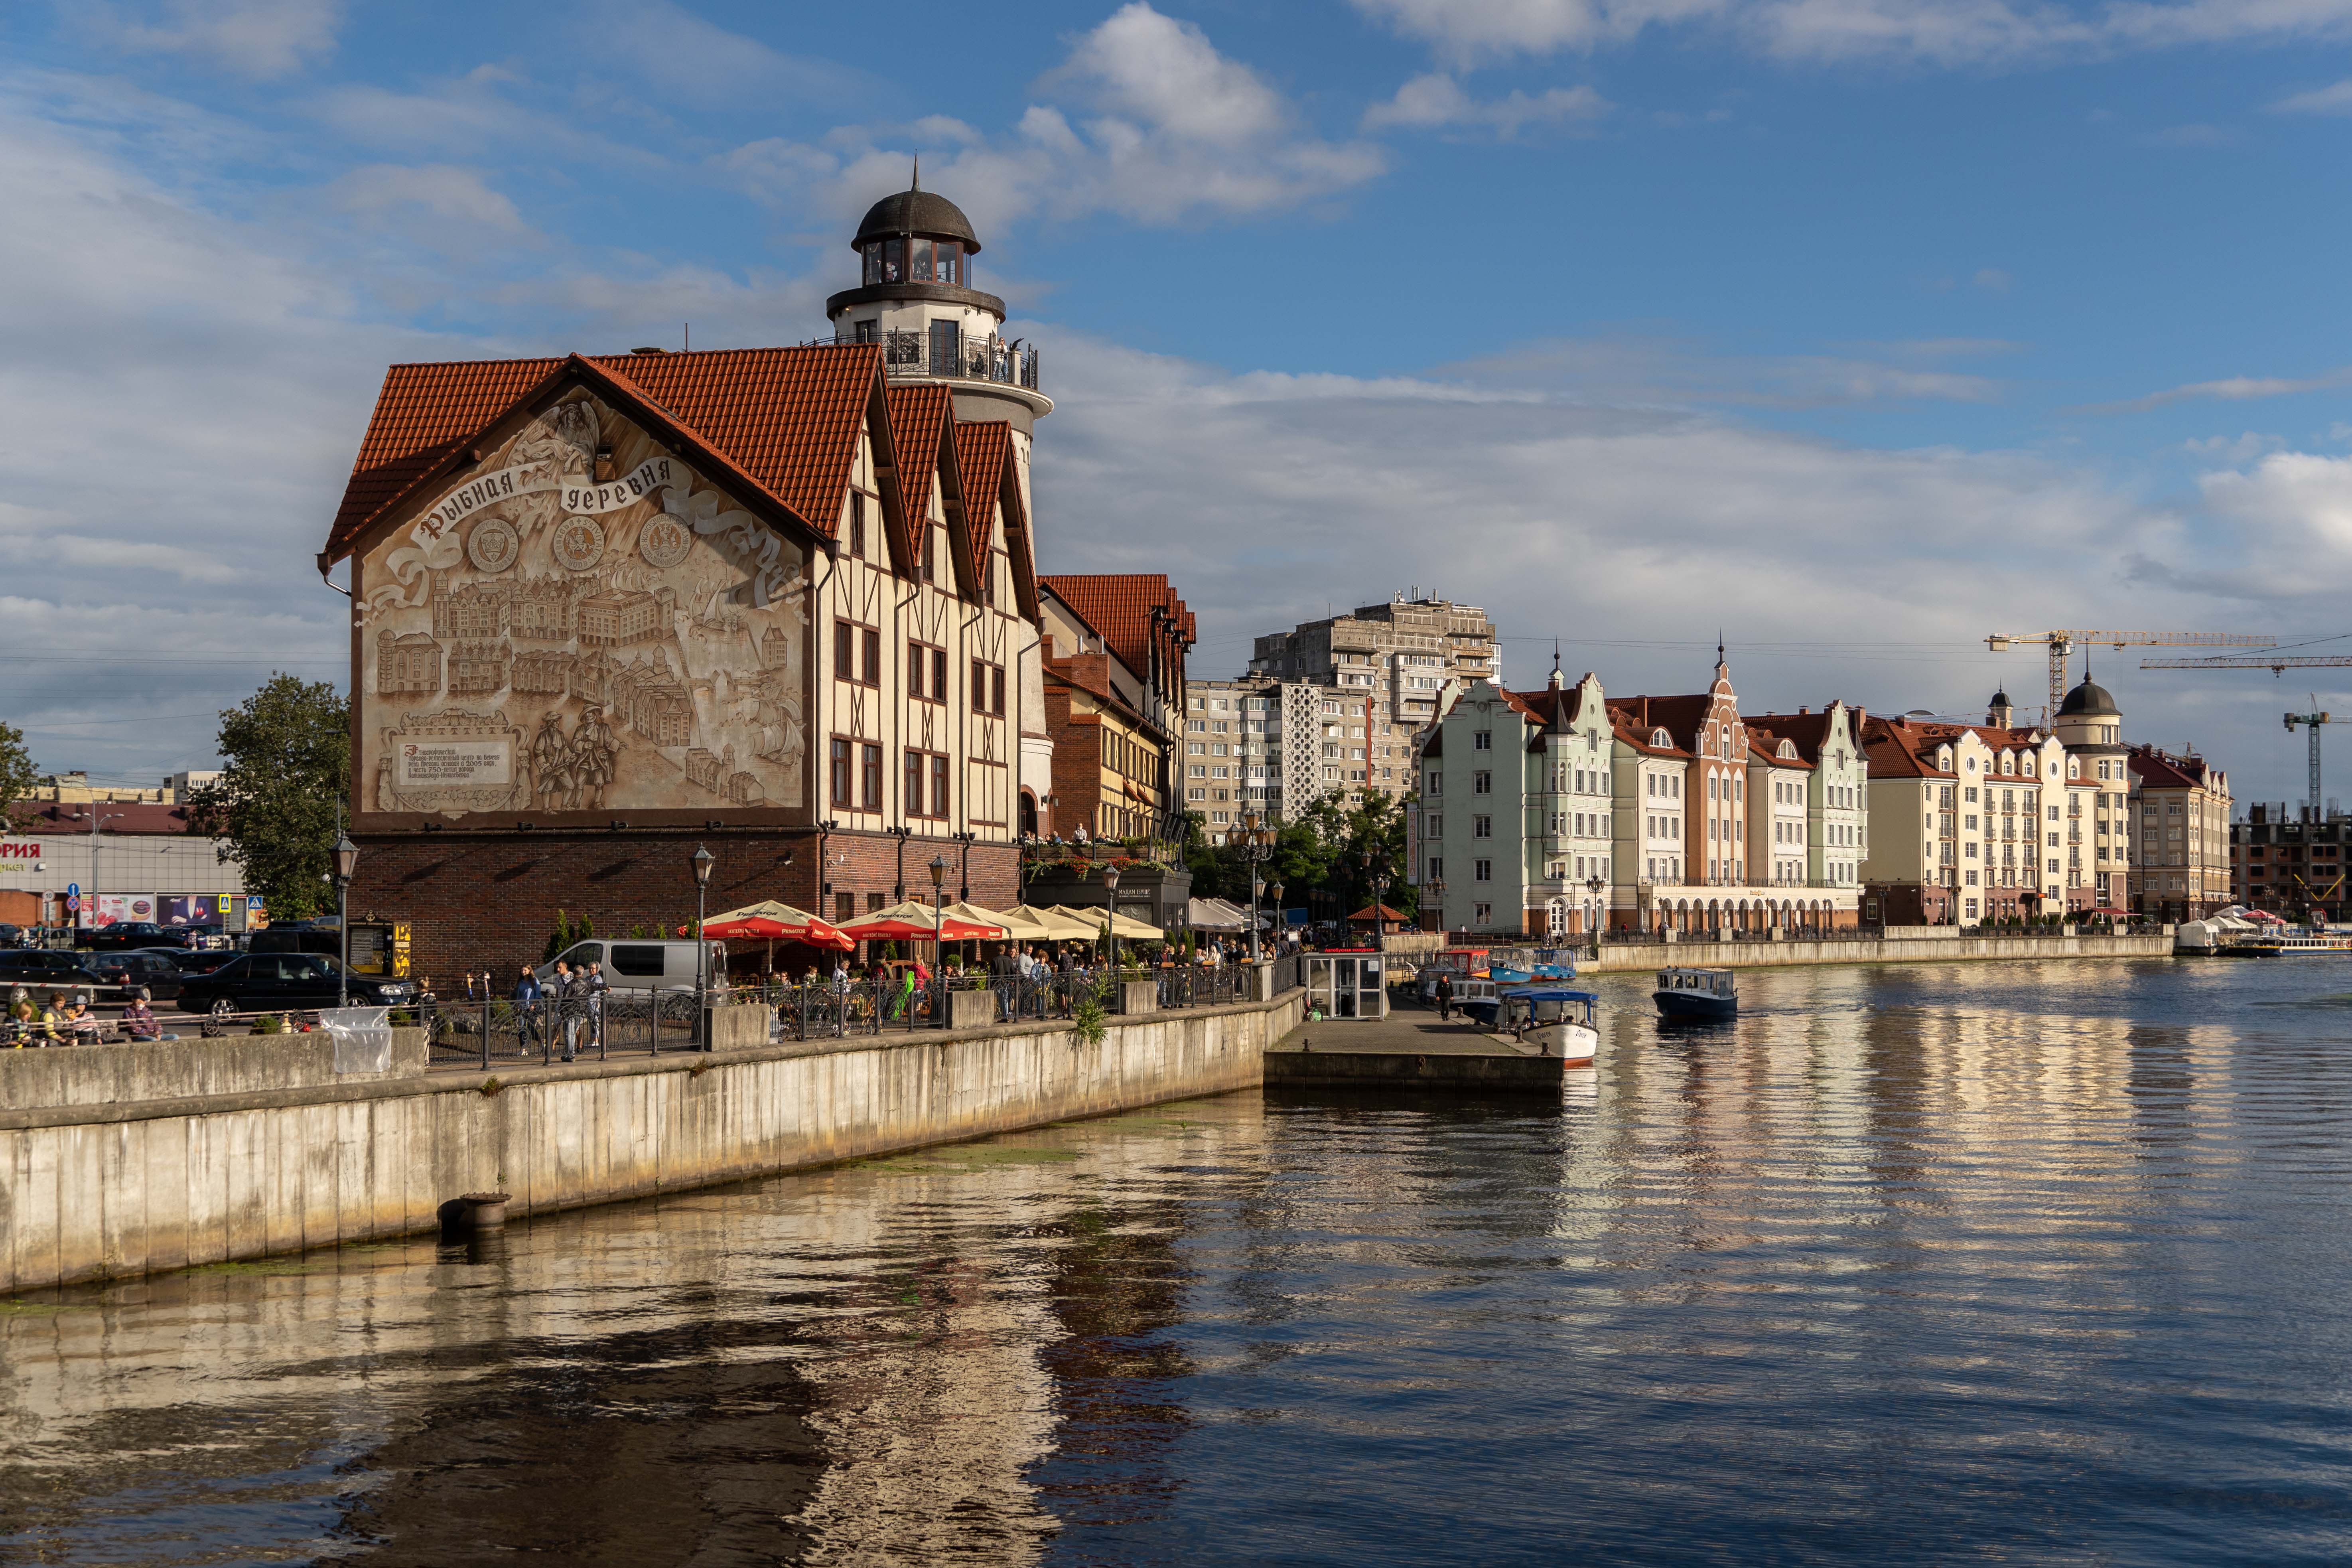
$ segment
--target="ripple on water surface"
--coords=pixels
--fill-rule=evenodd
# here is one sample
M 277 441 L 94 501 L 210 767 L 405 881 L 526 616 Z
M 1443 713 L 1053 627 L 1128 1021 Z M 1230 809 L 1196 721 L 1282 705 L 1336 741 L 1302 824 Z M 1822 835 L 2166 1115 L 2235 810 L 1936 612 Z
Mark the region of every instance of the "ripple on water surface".
M 469 1563 L 515 1550 L 576 1563 L 2339 1563 L 2352 1557 L 2346 1217 L 2352 998 L 2344 969 L 2310 965 L 2098 962 L 1748 973 L 1736 1027 L 1662 1037 L 1648 1016 L 1645 976 L 1604 976 L 1604 1047 L 1559 1106 L 1234 1096 L 515 1226 L 494 1256 L 400 1244 L 263 1261 L 0 1306 L 0 1560 L 65 1563 Z

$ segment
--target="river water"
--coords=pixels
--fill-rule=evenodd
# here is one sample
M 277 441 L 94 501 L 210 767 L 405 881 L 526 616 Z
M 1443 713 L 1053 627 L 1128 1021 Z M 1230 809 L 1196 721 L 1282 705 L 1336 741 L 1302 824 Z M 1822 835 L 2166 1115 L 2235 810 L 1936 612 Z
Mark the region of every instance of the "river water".
M 1663 1036 L 1649 1016 L 1646 976 L 1603 976 L 1604 1045 L 1558 1106 L 1235 1095 L 679 1197 L 517 1224 L 492 1256 L 398 1243 L 208 1270 L 0 1306 L 0 1561 L 49 1563 L 481 1563 L 520 1552 L 558 1563 L 2289 1563 L 2352 1562 L 2351 967 L 2314 961 L 2103 962 L 1748 973 L 1734 1029 Z

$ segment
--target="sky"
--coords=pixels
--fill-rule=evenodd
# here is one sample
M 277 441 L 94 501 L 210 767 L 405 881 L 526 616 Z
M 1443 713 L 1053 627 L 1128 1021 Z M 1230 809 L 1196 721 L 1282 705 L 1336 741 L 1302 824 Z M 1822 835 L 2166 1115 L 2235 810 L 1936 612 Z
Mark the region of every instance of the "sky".
M 983 241 L 973 280 L 1005 299 L 1058 406 L 1039 426 L 1034 477 L 1047 571 L 1166 571 L 1200 616 L 1195 674 L 1240 673 L 1255 636 L 1401 593 L 1442 593 L 1495 616 L 1511 684 L 1539 684 L 1554 657 L 1622 694 L 1700 689 L 1720 635 L 1748 710 L 1827 701 L 1976 718 L 1998 684 L 2029 711 L 2046 700 L 2040 649 L 1987 650 L 1983 637 L 2063 626 L 2237 633 L 2352 654 L 2352 323 L 2342 305 L 2352 207 L 2352 0 L 1298 0 L 830 7 L 575 0 L 565 6 L 274 0 L 25 0 L 0 12 L 0 672 L 38 764 L 133 783 L 211 763 L 217 714 L 275 671 L 345 678 L 344 605 L 314 565 L 387 363 L 664 346 L 740 347 L 829 337 L 822 300 L 854 282 L 856 219 L 910 170 L 965 207 Z M 2142 650 L 2099 648 L 2092 667 L 2125 709 L 2126 738 L 2212 756 L 2242 801 L 2301 797 L 2305 742 L 2279 722 L 2287 708 L 2352 708 L 2352 671 L 2141 672 Z

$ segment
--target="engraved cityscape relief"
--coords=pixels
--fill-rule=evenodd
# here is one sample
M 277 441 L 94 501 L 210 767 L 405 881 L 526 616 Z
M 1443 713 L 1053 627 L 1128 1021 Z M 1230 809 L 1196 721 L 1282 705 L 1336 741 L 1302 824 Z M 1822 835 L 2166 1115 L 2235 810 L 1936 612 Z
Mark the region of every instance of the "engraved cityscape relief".
M 365 555 L 358 615 L 362 647 L 360 777 L 363 797 L 377 813 L 558 813 L 803 805 L 805 786 L 804 676 L 808 642 L 805 554 L 584 389 L 545 413 Z

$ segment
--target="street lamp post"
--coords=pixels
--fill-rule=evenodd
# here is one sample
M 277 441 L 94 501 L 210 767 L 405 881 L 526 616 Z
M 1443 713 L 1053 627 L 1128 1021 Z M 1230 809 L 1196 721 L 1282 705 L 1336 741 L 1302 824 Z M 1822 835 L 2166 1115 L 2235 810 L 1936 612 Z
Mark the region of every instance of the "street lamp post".
M 1596 955 L 1599 950 L 1599 936 L 1603 914 L 1600 906 L 1600 896 L 1606 882 L 1597 872 L 1588 877 L 1586 883 L 1591 898 L 1590 908 L 1591 914 L 1587 923 Z
M 1389 870 L 1384 861 L 1374 861 L 1370 873 L 1373 892 L 1373 910 L 1375 920 L 1375 951 L 1383 948 L 1385 934 L 1385 895 L 1389 883 Z
M 1115 867 L 1106 867 L 1102 877 L 1107 895 L 1105 930 L 1108 944 L 1109 968 L 1115 974 L 1117 968 L 1116 890 L 1118 880 L 1118 872 Z
M 70 814 L 72 819 L 87 817 L 90 820 L 90 850 L 91 861 L 89 889 L 82 910 L 90 915 L 89 925 L 95 930 L 98 899 L 99 835 L 104 822 L 121 819 L 127 813 L 100 814 L 94 804 L 89 813 L 78 812 Z
M 1278 920 L 1281 914 L 1284 887 L 1281 882 L 1276 881 L 1267 886 L 1267 897 L 1273 907 L 1272 911 Z
M 697 987 L 698 1026 L 702 1030 L 704 1050 L 711 1046 L 708 1013 L 707 944 L 703 931 L 707 904 L 707 889 L 716 858 L 699 844 L 690 861 L 698 892 L 698 911 L 694 932 L 697 949 Z
M 345 833 L 341 833 L 332 848 L 338 899 L 341 952 L 341 965 L 338 975 L 338 1007 L 347 1007 L 350 942 L 348 917 L 348 889 L 353 877 L 360 848 Z
M 946 1009 L 941 1006 L 940 1000 L 946 986 L 943 955 L 943 879 L 949 866 L 942 854 L 935 854 L 928 868 L 933 886 L 934 902 L 934 957 L 932 984 L 932 1003 L 935 1021 L 944 1026 L 947 1021 Z
M 1447 929 L 1444 899 L 1445 884 L 1442 875 L 1431 879 L 1428 887 L 1436 902 L 1436 910 L 1438 917 L 1438 932 L 1442 937 Z
M 1242 855 L 1250 866 L 1252 895 L 1250 937 L 1250 957 L 1253 963 L 1258 962 L 1260 955 L 1258 913 L 1262 865 L 1271 857 L 1276 836 L 1272 827 L 1265 824 L 1259 813 L 1251 812 L 1243 814 Z

